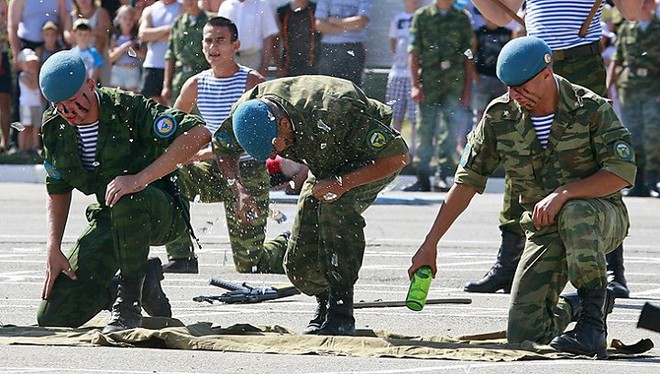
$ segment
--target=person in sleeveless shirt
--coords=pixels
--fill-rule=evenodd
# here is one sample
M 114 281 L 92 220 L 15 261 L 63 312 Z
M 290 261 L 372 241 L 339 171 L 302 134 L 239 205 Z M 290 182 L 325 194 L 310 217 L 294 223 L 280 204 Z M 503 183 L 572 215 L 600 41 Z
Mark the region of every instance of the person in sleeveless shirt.
M 191 201 L 212 202 L 223 202 L 236 271 L 243 273 L 284 273 L 282 262 L 288 241 L 288 232 L 264 244 L 265 229 L 268 212 L 269 188 L 269 176 L 264 162 L 257 162 L 249 157 L 242 157 L 241 170 L 243 183 L 227 180 L 221 173 L 210 145 L 190 159 L 188 165 L 180 169 L 178 181 L 183 195 Z M 232 106 L 244 92 L 264 81 L 264 77 L 254 70 L 236 63 L 234 59 L 240 45 L 237 28 L 232 21 L 224 17 L 214 17 L 203 27 L 203 52 L 211 68 L 193 76 L 184 83 L 180 94 L 173 107 L 190 113 L 196 105 L 208 128 L 213 134 L 228 116 Z M 197 273 L 197 261 L 194 254 L 192 242 L 187 234 L 166 246 L 170 262 L 163 267 L 166 272 Z M 249 224 L 241 223 L 236 212 L 238 208 L 234 189 L 246 189 L 260 208 Z

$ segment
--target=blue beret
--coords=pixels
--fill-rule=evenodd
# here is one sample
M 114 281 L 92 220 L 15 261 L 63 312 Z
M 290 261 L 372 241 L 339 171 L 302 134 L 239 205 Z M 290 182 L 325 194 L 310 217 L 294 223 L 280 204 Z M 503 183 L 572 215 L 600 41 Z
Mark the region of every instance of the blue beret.
M 258 160 L 265 160 L 270 156 L 273 151 L 273 146 L 272 141 L 277 135 L 277 127 L 275 115 L 271 111 L 268 105 L 262 101 L 257 99 L 253 99 L 245 102 L 237 107 L 232 117 L 232 122 L 234 134 L 241 147 L 250 155 Z
M 64 101 L 75 95 L 87 79 L 86 67 L 79 53 L 68 50 L 55 53 L 44 62 L 41 68 L 39 76 L 39 84 L 44 97 L 51 102 L 57 102 Z
M 508 86 L 519 86 L 530 80 L 552 62 L 552 52 L 549 46 L 542 40 L 536 37 L 529 36 L 512 39 L 501 50 L 497 60 L 496 72 L 497 76 L 502 82 Z

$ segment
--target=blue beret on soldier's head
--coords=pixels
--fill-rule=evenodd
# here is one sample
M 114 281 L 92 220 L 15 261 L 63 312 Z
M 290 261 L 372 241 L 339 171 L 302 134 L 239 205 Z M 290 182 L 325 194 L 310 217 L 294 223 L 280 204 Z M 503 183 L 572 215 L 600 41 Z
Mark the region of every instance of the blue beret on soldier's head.
M 251 99 L 238 106 L 232 116 L 232 122 L 234 134 L 241 147 L 250 155 L 258 160 L 265 160 L 270 156 L 273 151 L 273 140 L 277 135 L 277 126 L 275 116 L 267 104 L 261 100 L 255 99 Z
M 552 52 L 549 46 L 542 40 L 536 37 L 529 36 L 512 39 L 501 50 L 497 60 L 496 73 L 498 78 L 505 84 L 513 87 L 522 85 L 534 77 L 552 62 Z
M 55 53 L 45 61 L 41 68 L 39 76 L 39 84 L 44 97 L 51 102 L 58 102 L 67 100 L 76 94 L 87 79 L 87 74 L 84 62 L 78 53 L 68 50 Z

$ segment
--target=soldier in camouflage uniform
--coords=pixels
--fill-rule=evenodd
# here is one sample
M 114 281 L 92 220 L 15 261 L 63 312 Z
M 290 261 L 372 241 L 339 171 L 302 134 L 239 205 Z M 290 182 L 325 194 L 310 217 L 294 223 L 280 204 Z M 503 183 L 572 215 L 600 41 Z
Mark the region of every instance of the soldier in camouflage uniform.
M 587 21 L 588 15 L 596 0 L 581 0 L 578 5 L 575 0 L 526 0 L 526 27 L 527 35 L 539 37 L 553 48 L 553 71 L 573 83 L 585 87 L 602 96 L 606 95 L 605 77 L 606 73 L 600 47 L 601 29 L 599 25 L 604 1 L 598 0 L 598 9 L 588 26 L 586 35 L 580 36 L 581 24 Z M 497 256 L 497 261 L 482 279 L 465 285 L 464 290 L 468 292 L 495 292 L 499 290 L 510 291 L 515 271 L 521 256 L 525 239 L 519 220 L 523 210 L 519 202 L 519 196 L 514 193 L 510 179 L 506 175 L 503 207 L 500 217 L 500 229 L 502 233 L 502 241 Z M 629 296 L 623 263 L 623 246 L 621 245 L 607 255 L 609 288 L 613 290 L 616 297 L 625 298 Z M 473 0 L 475 5 L 485 17 L 503 27 L 513 19 L 491 0 Z M 626 18 L 635 17 L 641 0 L 613 0 L 617 7 Z M 504 5 L 516 12 L 522 5 L 524 0 L 500 0 Z
M 456 183 L 450 191 L 426 239 L 413 258 L 410 274 L 424 264 L 436 269 L 437 243 L 457 217 L 467 206 L 475 193 L 483 193 L 488 177 L 502 164 L 512 182 L 513 191 L 518 194 L 524 211 L 520 222 L 526 233 L 526 245 L 514 279 L 511 294 L 507 335 L 509 342 L 518 343 L 528 340 L 552 346 L 561 351 L 592 356 L 605 354 L 606 336 L 604 312 L 607 284 L 605 254 L 613 250 L 623 241 L 629 226 L 628 215 L 619 190 L 633 184 L 636 169 L 630 134 L 617 118 L 610 104 L 603 98 L 554 74 L 550 66 L 552 52 L 546 43 L 536 37 L 522 37 L 509 42 L 502 50 L 497 62 L 497 75 L 509 88 L 508 93 L 492 101 L 478 127 L 470 135 L 455 177 Z M 551 117 L 550 134 L 545 140 L 536 132 L 538 116 Z M 577 297 L 559 297 L 568 280 L 578 289 Z M 575 329 L 563 334 L 564 329 L 574 317 L 578 320 Z M 614 301 L 608 297 L 608 311 Z
M 202 52 L 202 30 L 209 18 L 208 14 L 199 8 L 196 0 L 183 0 L 182 5 L 182 12 L 174 21 L 171 27 L 165 58 L 166 62 L 164 76 L 163 89 L 161 95 L 167 102 L 173 103 L 178 96 L 183 85 L 188 78 L 210 67 Z
M 373 202 L 381 191 L 409 161 L 407 145 L 399 133 L 389 127 L 392 114 L 388 106 L 369 98 L 354 84 L 346 80 L 321 75 L 279 79 L 264 83 L 245 93 L 237 103 L 232 114 L 214 135 L 214 146 L 226 175 L 236 175 L 236 159 L 243 149 L 259 161 L 278 155 L 309 166 L 310 174 L 301 191 L 295 220 L 285 259 L 285 268 L 290 281 L 305 294 L 316 296 L 318 304 L 316 313 L 304 332 L 313 334 L 336 335 L 351 335 L 355 333 L 355 321 L 353 315 L 353 289 L 362 263 L 365 246 L 363 213 Z M 242 206 L 238 213 L 242 218 L 256 207 L 241 196 Z
M 472 47 L 473 34 L 469 18 L 465 13 L 452 7 L 453 0 L 438 0 L 433 4 L 418 9 L 413 18 L 410 30 L 410 41 L 409 50 L 412 88 L 411 95 L 418 104 L 417 132 L 419 141 L 415 157 L 415 163 L 417 170 L 417 182 L 404 190 L 409 191 L 430 191 L 431 160 L 434 154 L 434 144 L 437 140 L 439 189 L 447 189 L 445 178 L 455 172 L 456 162 L 456 148 L 460 125 L 467 120 L 467 111 L 470 101 L 470 90 L 473 69 L 468 66 L 472 63 L 464 53 Z M 439 124 L 442 117 L 443 123 Z
M 239 273 L 284 273 L 283 262 L 289 231 L 270 241 L 264 243 L 269 199 L 269 176 L 264 162 L 257 161 L 246 155 L 241 156 L 241 180 L 238 184 L 223 177 L 210 146 L 194 155 L 187 165 L 179 169 L 178 181 L 182 194 L 190 201 L 194 201 L 197 195 L 201 203 L 223 202 L 235 268 Z M 192 77 L 186 82 L 174 105 L 178 109 L 190 113 L 196 106 L 204 119 L 209 130 L 213 133 L 228 116 L 232 105 L 241 97 L 242 93 L 265 80 L 258 72 L 236 63 L 234 59 L 240 45 L 236 24 L 224 17 L 212 17 L 203 28 L 203 51 L 212 68 Z M 170 260 L 163 268 L 166 272 L 197 273 L 198 267 L 193 245 L 189 235 L 184 235 L 165 246 Z M 232 189 L 243 186 L 259 207 L 258 212 L 249 223 L 240 221 L 236 214 L 236 199 Z
M 93 81 L 87 78 L 84 63 L 77 53 L 62 51 L 51 56 L 42 67 L 39 80 L 42 93 L 53 105 L 44 114 L 43 136 L 48 208 L 47 275 L 37 316 L 38 324 L 44 326 L 79 326 L 94 316 L 106 305 L 113 276 L 120 269 L 120 276 L 110 323 L 104 328 L 103 333 L 139 327 L 141 323 L 141 301 L 148 253 L 151 245 L 164 245 L 188 230 L 182 212 L 188 209 L 187 204 L 177 203 L 167 175 L 212 139 L 201 118 L 160 105 L 143 97 L 110 88 L 96 89 Z M 73 189 L 96 196 L 97 202 L 87 208 L 89 225 L 66 255 L 60 250 Z
M 660 180 L 660 110 L 660 49 L 657 38 L 660 34 L 660 19 L 656 14 L 656 8 L 654 0 L 644 0 L 640 18 L 636 21 L 626 21 L 620 26 L 616 46 L 617 50 L 612 68 L 614 82 L 617 86 L 621 105 L 621 114 L 623 122 L 632 133 L 638 167 L 637 179 L 634 188 L 629 191 L 627 196 L 658 196 L 658 189 L 657 184 Z

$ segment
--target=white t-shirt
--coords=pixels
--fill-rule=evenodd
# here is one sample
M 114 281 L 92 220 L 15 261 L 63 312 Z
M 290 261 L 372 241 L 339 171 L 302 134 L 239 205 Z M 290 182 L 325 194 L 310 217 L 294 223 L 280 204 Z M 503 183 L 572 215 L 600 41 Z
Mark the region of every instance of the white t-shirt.
M 160 1 L 159 1 L 148 7 L 151 9 L 151 27 L 157 27 L 165 25 L 172 25 L 174 21 L 179 14 L 181 5 L 178 1 L 166 5 Z M 165 69 L 165 55 L 168 45 L 168 40 L 161 40 L 147 43 L 147 52 L 143 66 L 147 68 L 152 68 Z
M 390 24 L 389 37 L 397 40 L 396 47 L 396 51 L 394 55 L 392 67 L 390 71 L 390 77 L 394 78 L 403 77 L 409 77 L 410 73 L 408 61 L 409 56 L 408 52 L 409 36 L 410 35 L 409 30 L 414 13 L 400 12 L 394 16 Z
M 262 0 L 246 0 L 243 2 L 236 0 L 225 0 L 219 8 L 218 15 L 225 17 L 231 20 L 237 25 L 240 44 L 239 52 L 252 52 L 263 49 L 263 41 L 266 37 L 278 34 L 279 30 L 275 18 L 275 13 L 269 2 Z
M 19 73 L 19 85 L 20 91 L 19 104 L 22 106 L 42 106 L 42 101 L 41 94 L 39 88 L 32 89 L 22 82 L 21 78 L 29 74 L 23 71 Z

